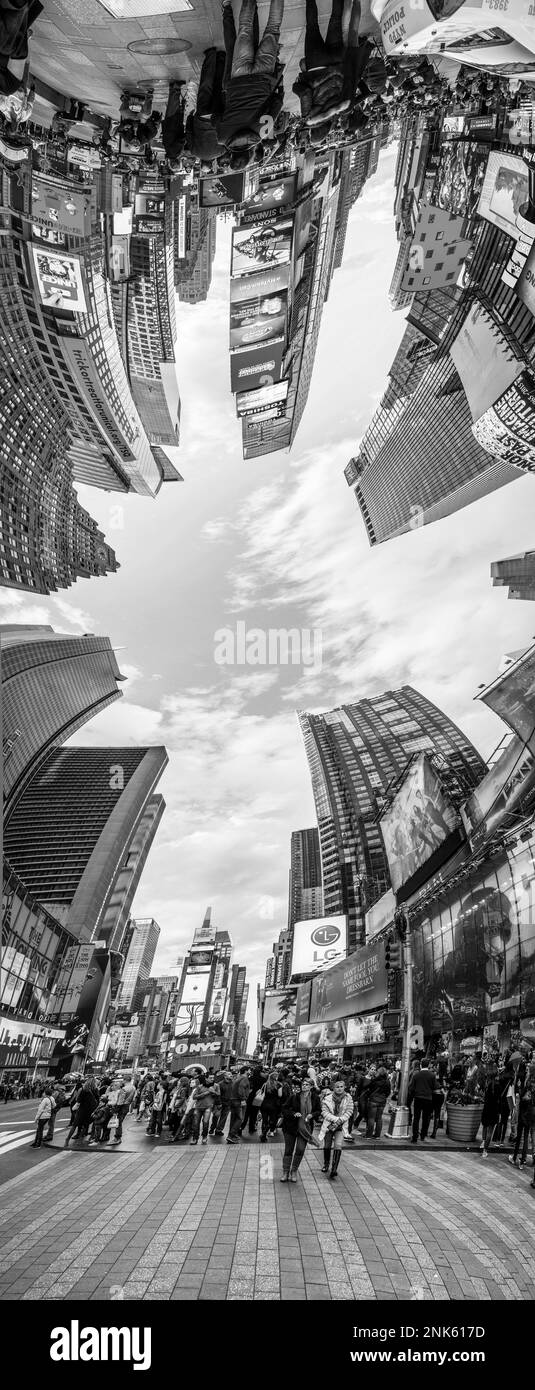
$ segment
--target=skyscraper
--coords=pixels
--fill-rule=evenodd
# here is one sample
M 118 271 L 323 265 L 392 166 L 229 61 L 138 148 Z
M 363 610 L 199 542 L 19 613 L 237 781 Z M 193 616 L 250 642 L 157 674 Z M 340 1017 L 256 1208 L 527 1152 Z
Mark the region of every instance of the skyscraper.
M 517 554 L 491 564 L 491 575 L 493 585 L 497 587 L 509 587 L 508 598 L 516 600 L 535 600 L 535 551 Z
M 7 818 L 23 789 L 51 748 L 66 741 L 87 721 L 122 695 L 118 685 L 123 679 L 108 637 L 88 635 L 74 636 L 55 633 L 50 625 L 1 625 L 4 770 L 4 813 Z
M 107 931 L 110 940 L 116 935 L 109 902 L 116 897 L 118 878 L 129 865 L 129 852 L 144 812 L 168 760 L 165 748 L 68 748 L 55 749 L 49 753 L 23 792 L 5 823 L 5 851 L 31 893 L 81 942 L 101 938 L 101 925 L 108 909 Z M 132 879 L 126 890 L 126 901 L 120 893 L 119 916 L 131 900 Z M 139 847 L 132 868 L 139 878 Z M 147 842 L 141 834 L 141 851 Z
M 136 992 L 146 984 L 150 976 L 161 929 L 153 918 L 148 919 L 132 919 L 129 923 L 124 943 L 125 953 L 120 983 L 116 994 L 115 1003 L 117 1009 L 131 1010 Z
M 320 838 L 325 913 L 348 915 L 348 944 L 350 952 L 365 940 L 364 913 L 389 886 L 388 867 L 378 820 L 382 797 L 393 779 L 401 775 L 414 752 L 427 750 L 433 755 L 458 802 L 464 798 L 483 776 L 487 768 L 477 751 L 453 722 L 420 693 L 405 685 L 400 690 L 391 691 L 318 715 L 303 713 L 298 714 L 311 774 Z
M 323 893 L 322 889 L 320 844 L 318 831 L 316 827 L 291 833 L 291 860 L 289 884 L 288 930 L 293 931 L 296 921 L 303 921 L 323 914 Z

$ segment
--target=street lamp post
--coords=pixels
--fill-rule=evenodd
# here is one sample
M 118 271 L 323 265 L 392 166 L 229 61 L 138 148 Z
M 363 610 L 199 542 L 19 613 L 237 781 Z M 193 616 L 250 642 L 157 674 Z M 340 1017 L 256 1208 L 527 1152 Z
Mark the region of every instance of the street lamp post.
M 408 1085 L 409 1080 L 411 1031 L 413 1027 L 413 972 L 411 931 L 407 915 L 402 908 L 398 928 L 404 944 L 403 955 L 403 998 L 402 1003 L 403 1029 L 401 1074 L 397 1106 L 392 1133 L 393 1138 L 406 1139 L 409 1135 L 409 1111 L 407 1103 Z

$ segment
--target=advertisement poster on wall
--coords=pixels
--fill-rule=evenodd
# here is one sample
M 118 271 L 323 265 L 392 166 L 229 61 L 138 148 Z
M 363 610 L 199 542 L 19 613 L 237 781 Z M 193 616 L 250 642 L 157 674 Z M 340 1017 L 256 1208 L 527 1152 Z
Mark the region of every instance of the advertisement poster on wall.
M 232 392 L 237 392 L 248 386 L 252 389 L 277 382 L 281 373 L 285 342 L 285 338 L 281 337 L 262 344 L 231 351 L 230 358 Z
M 266 993 L 262 1023 L 262 1032 L 279 1034 L 295 1027 L 296 1009 L 296 989 L 271 990 L 267 989 Z
M 398 891 L 436 851 L 459 825 L 459 816 L 443 788 L 426 753 L 419 753 L 414 759 L 404 780 L 391 805 L 380 821 L 394 893 Z
M 387 1003 L 387 976 L 385 966 L 385 950 L 383 941 L 378 941 L 372 946 L 360 948 L 344 961 L 336 964 L 332 969 L 318 974 L 313 980 L 310 1015 L 310 1022 L 320 1022 L 334 1020 L 381 1008 Z
M 32 251 L 39 295 L 42 303 L 47 307 L 81 313 L 85 313 L 87 308 L 83 285 L 79 258 L 64 253 L 58 254 L 34 245 Z
M 336 961 L 345 958 L 347 951 L 347 919 L 345 915 L 338 915 L 331 917 L 317 918 L 295 922 L 294 930 L 290 978 L 294 979 L 298 976 L 326 969 L 333 965 Z
M 232 276 L 249 274 L 274 266 L 280 266 L 289 263 L 291 255 L 293 222 L 292 218 L 280 219 L 275 222 L 263 223 L 234 228 L 232 239 L 232 261 L 231 272 Z
M 520 233 L 517 227 L 517 216 L 522 206 L 528 199 L 528 171 L 522 158 L 499 151 L 492 151 L 489 155 L 478 207 L 478 214 L 518 240 Z
M 473 421 L 477 421 L 523 371 L 523 361 L 513 353 L 499 326 L 495 321 L 490 311 L 475 299 L 450 350 L 450 356 L 459 374 L 468 402 Z
M 476 439 L 497 457 L 521 469 L 532 471 L 535 467 L 535 377 L 527 368 L 503 393 L 472 426 L 472 431 Z

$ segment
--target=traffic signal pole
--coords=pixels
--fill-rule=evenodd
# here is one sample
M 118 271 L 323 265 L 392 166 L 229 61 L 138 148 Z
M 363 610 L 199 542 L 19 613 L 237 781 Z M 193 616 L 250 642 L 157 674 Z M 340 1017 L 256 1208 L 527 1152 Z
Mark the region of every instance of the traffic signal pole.
M 411 1032 L 413 1025 L 413 977 L 411 927 L 407 927 L 403 955 L 403 991 L 402 1008 L 403 1028 L 401 1073 L 397 1107 L 392 1134 L 392 1138 L 405 1139 L 409 1138 L 409 1112 L 407 1102 L 411 1050 L 410 1046 Z

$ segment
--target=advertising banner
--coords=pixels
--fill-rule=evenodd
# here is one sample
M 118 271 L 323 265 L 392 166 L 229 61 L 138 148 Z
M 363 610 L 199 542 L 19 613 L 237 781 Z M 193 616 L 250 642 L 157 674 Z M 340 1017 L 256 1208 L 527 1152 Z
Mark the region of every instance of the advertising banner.
M 46 227 L 36 224 L 32 224 L 32 240 L 51 246 L 60 247 L 65 247 L 66 242 L 66 238 L 65 234 L 50 227 Z
M 79 258 L 64 253 L 58 254 L 33 245 L 32 249 L 33 259 L 39 294 L 42 303 L 47 307 L 81 313 L 85 313 L 87 308 L 84 292 Z
M 259 345 L 231 351 L 230 357 L 231 375 L 231 390 L 236 393 L 246 387 L 253 389 L 278 381 L 281 373 L 285 342 L 285 338 L 281 337 Z
M 347 951 L 347 919 L 345 915 L 312 919 L 295 922 L 294 929 L 291 971 L 291 979 L 304 974 L 327 969 L 338 960 L 345 958 Z
M 231 275 L 247 275 L 274 266 L 279 266 L 289 263 L 291 255 L 293 222 L 292 218 L 280 219 L 274 222 L 256 224 L 233 228 Z
M 393 923 L 396 906 L 396 900 L 393 890 L 389 889 L 365 914 L 366 932 L 366 942 Z
M 309 1018 L 312 986 L 312 982 L 309 981 L 299 985 L 297 990 L 296 1011 L 296 1025 L 298 1028 L 309 1022 Z
M 474 215 L 477 209 L 485 176 L 488 156 L 488 147 L 476 144 L 472 141 L 454 140 L 445 143 L 442 153 L 433 198 L 441 208 L 446 209 L 457 215 L 468 216 Z M 452 120 L 464 120 L 453 116 Z
M 472 432 L 480 444 L 496 457 L 517 467 L 529 471 L 535 470 L 535 377 L 527 368 L 472 425 Z
M 246 212 L 256 211 L 263 211 L 277 209 L 293 202 L 295 196 L 296 180 L 296 175 L 294 171 L 293 173 L 281 175 L 275 179 L 265 182 L 261 180 L 260 185 L 255 193 L 247 201 Z
M 526 166 L 522 158 L 497 151 L 490 152 L 478 206 L 478 214 L 518 240 L 520 234 L 517 224 L 517 216 L 521 208 L 528 200 L 528 174 Z
M 206 1000 L 210 975 L 210 970 L 205 970 L 196 972 L 188 971 L 185 977 L 181 997 L 180 1004 L 200 1003 L 204 1004 Z
M 204 1012 L 204 1002 L 196 1003 L 181 1004 L 177 1009 L 174 1022 L 174 1033 L 175 1037 L 198 1037 L 200 1034 Z
M 344 1018 L 329 1022 L 304 1025 L 299 1028 L 298 1047 L 300 1051 L 321 1048 L 328 1048 L 336 1046 L 344 1046 L 346 1042 L 348 1023 Z
M 32 149 L 32 145 L 22 146 L 14 146 L 0 136 L 0 155 L 11 163 L 16 165 L 21 164 L 28 159 Z
M 380 822 L 393 888 L 396 893 L 407 882 L 458 826 L 459 816 L 446 794 L 426 753 L 416 755 L 403 782 L 392 803 Z
M 477 421 L 523 371 L 523 362 L 513 354 L 507 341 L 490 313 L 477 299 L 471 307 L 450 350 L 450 356 L 458 372 L 467 397 L 473 421 Z
M 296 1009 L 296 989 L 272 990 L 266 989 L 262 1028 L 262 1032 L 281 1034 L 287 1030 L 295 1027 Z
M 503 673 L 477 697 L 491 709 L 518 735 L 527 743 L 531 741 L 535 732 L 535 647 L 531 647 L 516 661 L 507 666 Z
M 510 815 L 516 808 L 519 812 L 523 800 L 535 787 L 535 735 L 527 747 L 522 738 L 515 736 L 462 808 L 461 813 L 464 826 L 472 848 L 487 840 L 494 831 L 506 821 L 510 825 Z
M 158 217 L 164 214 L 165 208 L 165 197 L 161 194 L 138 193 L 135 197 L 135 211 L 136 215 L 149 216 L 154 216 Z
M 258 182 L 258 170 L 247 170 L 238 172 L 210 176 L 199 179 L 199 202 L 201 207 L 227 207 L 240 204 L 249 199 L 254 192 Z
M 278 295 L 273 294 L 263 298 L 257 297 L 231 306 L 230 321 L 230 347 L 235 348 L 279 337 L 286 333 L 288 291 L 284 291 Z
M 160 218 L 145 218 L 137 217 L 135 224 L 135 233 L 153 236 L 163 234 L 164 230 L 164 221 Z
M 186 253 L 185 246 L 186 222 L 186 198 L 183 194 L 178 201 L 178 258 L 183 259 Z
M 91 230 L 91 195 L 89 191 L 82 191 L 34 173 L 32 180 L 31 205 L 31 216 L 33 221 L 40 225 L 75 235 L 88 236 Z
M 344 961 L 336 964 L 330 970 L 317 974 L 312 983 L 310 1022 L 329 1021 L 384 1007 L 387 1001 L 387 975 L 385 967 L 385 951 L 383 942 L 379 941 L 374 945 L 361 948 Z
M 348 1046 L 366 1046 L 370 1044 L 384 1043 L 385 1035 L 382 1025 L 382 1014 L 378 1013 L 360 1017 L 351 1018 L 347 1020 L 347 1033 L 346 1042 Z
M 286 402 L 290 382 L 286 378 L 282 381 L 264 386 L 258 389 L 239 392 L 236 396 L 236 403 L 237 413 L 239 417 L 276 404 Z
M 283 1055 L 296 1055 L 297 1051 L 297 1046 L 298 1034 L 296 1028 L 285 1032 L 275 1039 L 273 1049 L 273 1057 Z
M 258 298 L 263 299 L 270 294 L 277 294 L 288 288 L 290 281 L 290 266 L 288 265 L 278 267 L 274 267 L 246 277 L 240 276 L 230 279 L 230 301 L 232 305 Z

